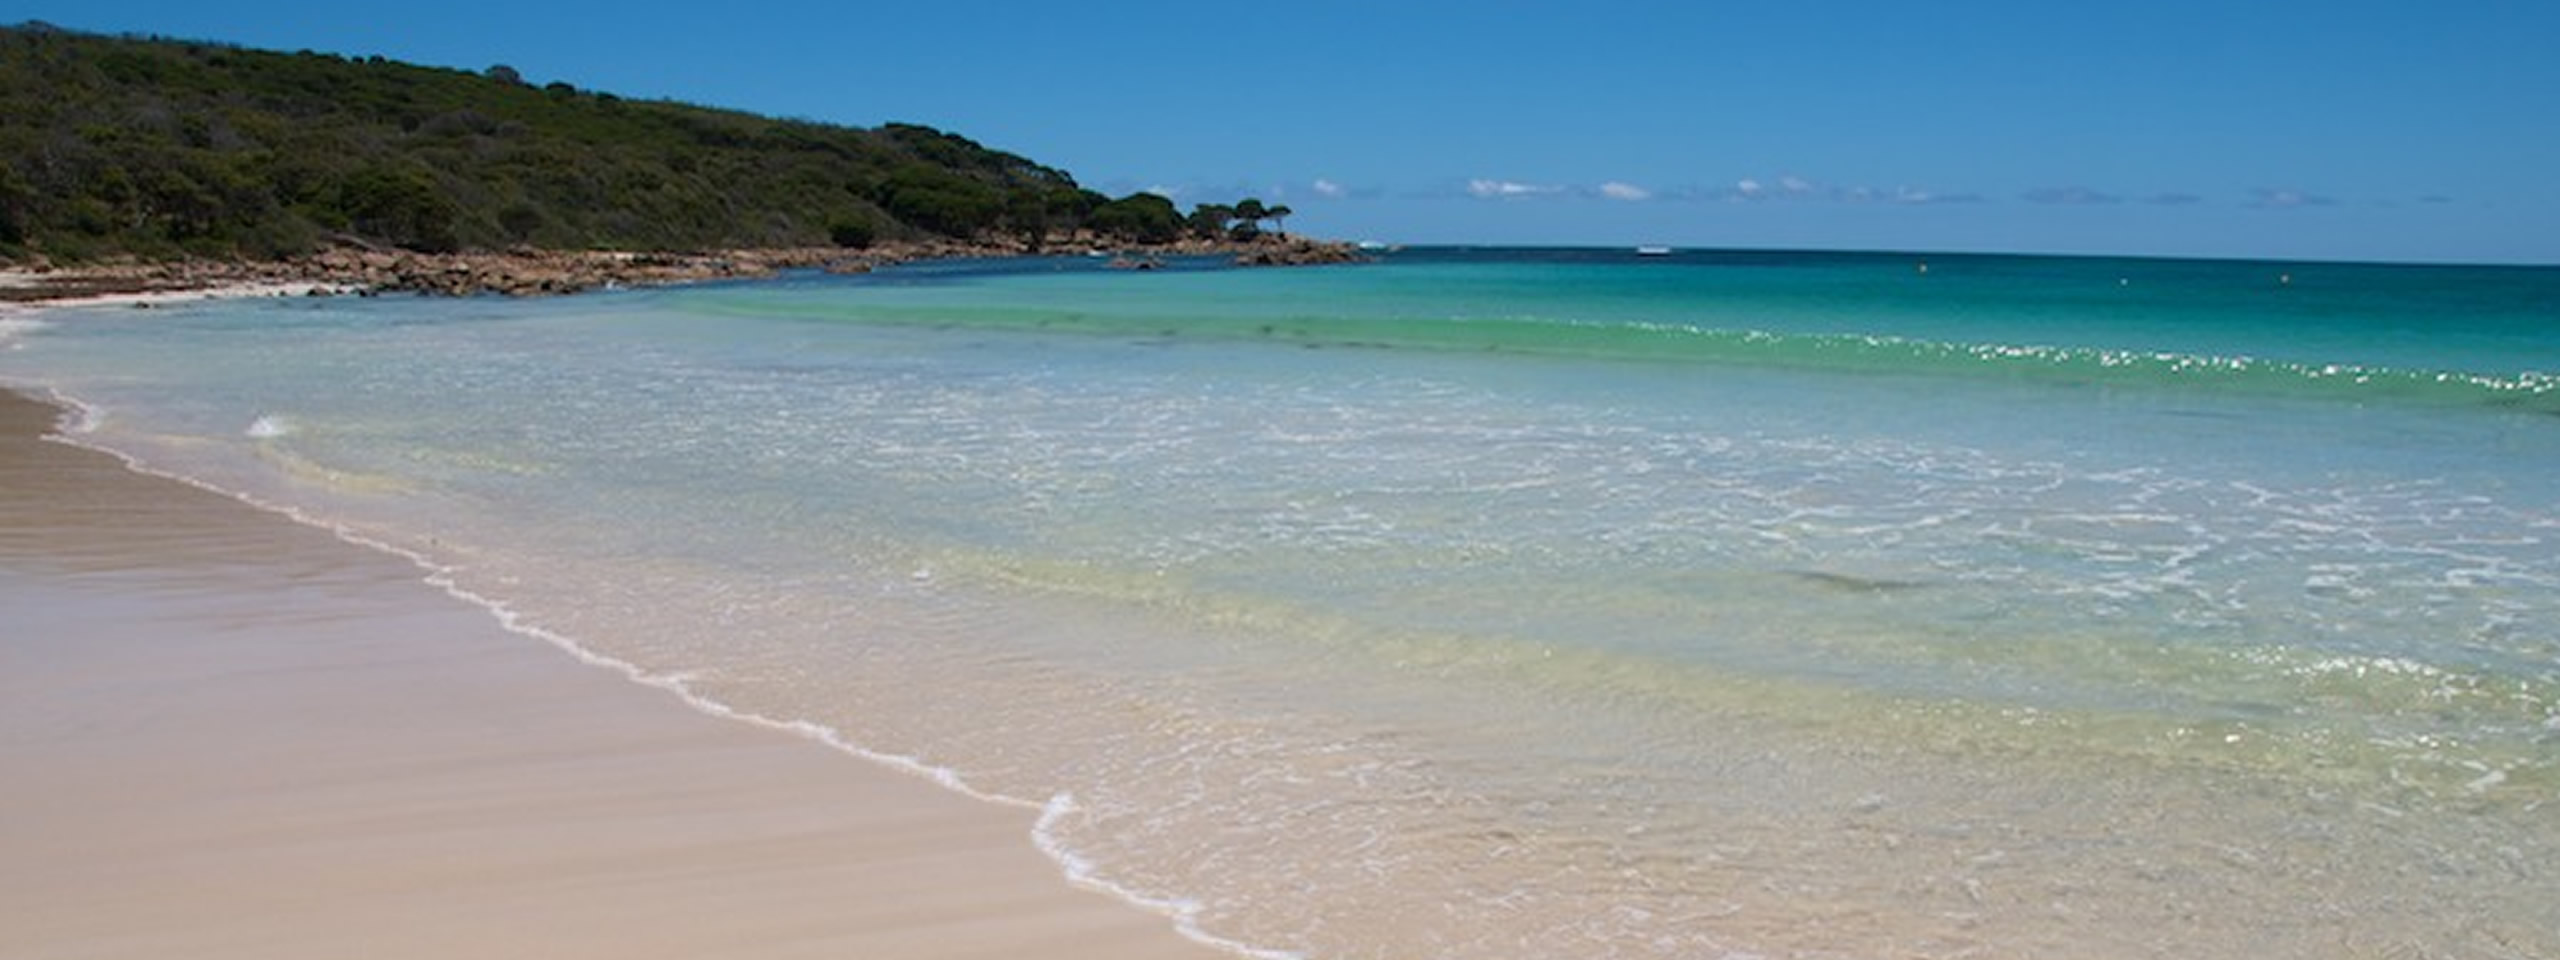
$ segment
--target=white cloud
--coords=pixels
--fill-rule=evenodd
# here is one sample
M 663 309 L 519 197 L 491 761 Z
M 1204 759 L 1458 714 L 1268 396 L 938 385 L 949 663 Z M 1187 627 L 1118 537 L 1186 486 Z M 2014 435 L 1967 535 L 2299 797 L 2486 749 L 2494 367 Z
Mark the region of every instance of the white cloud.
M 1597 189 L 1600 194 L 1611 199 L 1626 201 L 1640 201 L 1650 199 L 1652 195 L 1650 191 L 1635 185 L 1617 181 L 1602 183 Z
M 1820 189 L 1815 183 L 1798 176 L 1786 175 L 1773 180 L 1756 177 L 1745 177 L 1735 181 L 1728 187 L 1708 195 L 1731 201 L 1762 201 L 1779 198 L 1803 198 L 1817 196 Z M 1838 198 L 1836 191 L 1833 198 Z
M 2029 202 L 2052 205 L 2111 205 L 2121 203 L 2123 198 L 2084 186 L 2069 186 L 2031 190 L 2021 196 Z
M 1549 186 L 1479 178 L 1470 180 L 1467 189 L 1471 195 L 1481 198 L 1504 198 L 1551 194 L 1559 192 L 1559 188 Z
M 2253 191 L 2253 199 L 2249 206 L 2270 209 L 2288 209 L 2315 206 L 2331 206 L 2337 203 L 2336 198 L 2289 189 L 2279 189 L 2261 188 Z
M 1144 187 L 1142 192 L 1155 194 L 1170 199 L 1178 199 L 1186 190 L 1181 187 L 1156 184 Z
M 1318 195 L 1329 198 L 1339 198 L 1345 196 L 1347 191 L 1342 185 L 1329 179 L 1319 178 L 1312 183 L 1312 190 Z
M 1977 193 L 1969 192 L 1946 193 L 1924 189 L 1902 186 L 1895 189 L 1892 198 L 1895 202 L 1907 205 L 1956 204 L 1970 204 L 1986 202 L 1986 198 Z
M 1795 174 L 1770 178 L 1748 176 L 1732 181 L 1729 186 L 1679 194 L 1683 198 L 1721 200 L 1733 203 L 1781 202 L 1786 203 L 1828 201 L 1834 203 L 1858 205 L 1884 203 L 1915 206 L 1953 204 L 1976 204 L 1993 202 L 1981 193 L 1966 191 L 1944 191 L 1908 186 L 1885 189 L 1854 185 L 1825 185 Z

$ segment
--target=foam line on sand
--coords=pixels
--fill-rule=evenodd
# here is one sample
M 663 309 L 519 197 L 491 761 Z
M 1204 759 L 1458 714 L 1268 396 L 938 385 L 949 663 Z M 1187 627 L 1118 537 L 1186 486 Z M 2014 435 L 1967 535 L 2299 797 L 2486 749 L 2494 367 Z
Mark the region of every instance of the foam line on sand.
M 535 956 L 552 957 L 1217 957 L 1221 953 L 1177 934 L 1165 917 L 1069 884 L 1029 839 L 1040 811 L 978 802 L 809 740 L 711 717 L 502 629 L 485 611 L 422 582 L 415 566 L 208 491 L 129 470 L 112 456 L 38 439 L 61 411 L 0 391 L 0 744 L 0 957 L 33 958 L 181 956 L 211 958 Z

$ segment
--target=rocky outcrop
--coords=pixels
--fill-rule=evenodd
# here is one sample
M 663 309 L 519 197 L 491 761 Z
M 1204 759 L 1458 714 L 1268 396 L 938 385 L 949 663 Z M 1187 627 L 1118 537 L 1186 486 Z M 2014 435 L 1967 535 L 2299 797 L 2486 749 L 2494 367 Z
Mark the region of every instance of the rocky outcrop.
M 868 269 L 872 262 L 833 248 L 792 249 L 687 253 L 633 253 L 598 251 L 522 251 L 428 255 L 338 249 L 299 261 L 315 279 L 346 285 L 366 293 L 404 292 L 451 296 L 490 294 L 513 296 L 555 295 L 610 288 L 649 286 L 729 278 L 764 277 L 789 268 Z
M 1208 240 L 1189 238 L 1171 243 L 1133 246 L 1104 242 L 1091 244 L 1096 248 L 1110 251 L 1131 262 L 1178 257 L 1226 256 L 1239 266 L 1283 266 L 1332 264 L 1364 262 L 1369 259 L 1352 244 L 1273 234 L 1265 234 L 1249 240 Z
M 1368 259 L 1353 244 L 1284 237 L 1251 245 L 1236 256 L 1235 263 L 1242 266 L 1299 266 L 1364 262 Z
M 786 269 L 823 269 L 832 273 L 865 273 L 881 265 L 918 260 L 1038 255 L 1044 251 L 1016 241 L 969 242 L 933 241 L 852 250 L 830 247 L 677 252 L 520 250 L 433 254 L 355 245 L 340 246 L 309 256 L 273 261 L 217 261 L 125 262 L 56 269 L 43 265 L 21 275 L 32 282 L 0 286 L 0 296 L 17 300 L 51 300 L 105 294 L 140 294 L 226 288 L 295 286 L 319 294 L 385 294 L 547 296 L 594 290 L 770 276 Z M 1119 248 L 1118 264 L 1143 269 L 1161 266 L 1167 257 L 1229 256 L 1240 266 L 1271 266 L 1357 262 L 1365 258 L 1351 245 L 1269 235 L 1247 242 L 1188 241 L 1166 245 Z M 1078 237 L 1065 250 L 1096 249 L 1089 238 Z
M 346 246 L 305 257 L 274 261 L 188 261 L 102 264 L 58 269 L 39 268 L 24 275 L 29 282 L 9 288 L 7 296 L 23 300 L 49 300 L 108 294 L 134 294 L 250 286 L 302 285 L 317 293 L 542 296 L 602 289 L 769 276 L 787 268 L 822 268 L 834 272 L 864 272 L 881 263 L 942 254 L 930 246 L 855 253 L 838 248 L 802 248 L 673 253 L 527 250 L 434 254 Z

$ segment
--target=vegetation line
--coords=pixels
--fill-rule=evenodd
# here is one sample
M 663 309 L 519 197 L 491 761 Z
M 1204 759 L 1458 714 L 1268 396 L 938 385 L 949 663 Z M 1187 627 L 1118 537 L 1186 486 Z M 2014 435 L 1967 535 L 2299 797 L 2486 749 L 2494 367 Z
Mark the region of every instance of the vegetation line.
M 931 250 L 1010 252 L 1211 242 L 1261 248 L 1263 223 L 1285 224 L 1289 210 L 1251 200 L 1179 212 L 1167 197 L 1143 192 L 1115 199 L 1079 186 L 1069 173 L 926 126 L 843 127 L 670 102 L 630 100 L 557 82 L 536 86 L 506 65 L 473 72 L 311 52 L 265 52 L 216 43 L 92 35 L 34 23 L 0 29 L 0 261 L 34 267 L 144 261 L 296 261 L 336 250 L 358 258 L 514 251 Z

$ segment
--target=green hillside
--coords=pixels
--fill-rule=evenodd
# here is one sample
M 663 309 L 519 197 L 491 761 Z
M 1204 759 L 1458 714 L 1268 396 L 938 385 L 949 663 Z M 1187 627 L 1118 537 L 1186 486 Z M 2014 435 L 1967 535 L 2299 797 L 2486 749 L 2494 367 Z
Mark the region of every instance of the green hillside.
M 664 102 L 628 100 L 559 83 L 532 86 L 504 65 L 471 72 L 317 53 L 276 53 L 210 43 L 88 35 L 30 23 L 0 30 L 0 257 L 278 257 L 347 242 L 432 251 L 518 247 L 644 250 L 866 244 L 876 240 L 1011 234 L 1035 238 L 1087 226 L 1143 240 L 1181 229 L 1167 201 L 1144 193 L 1115 201 L 1079 187 L 1067 173 L 924 126 L 850 128 Z

